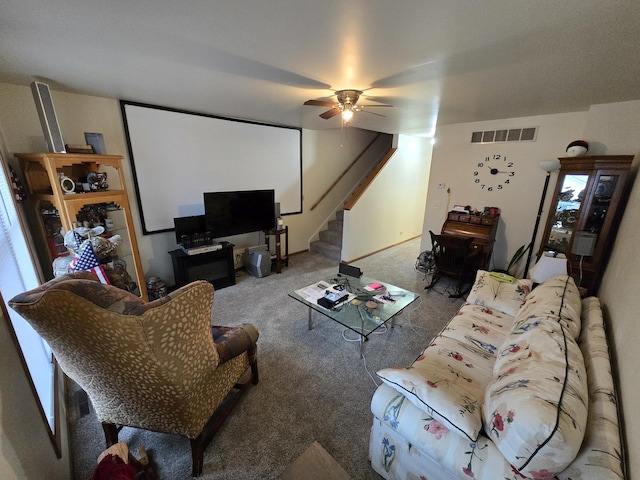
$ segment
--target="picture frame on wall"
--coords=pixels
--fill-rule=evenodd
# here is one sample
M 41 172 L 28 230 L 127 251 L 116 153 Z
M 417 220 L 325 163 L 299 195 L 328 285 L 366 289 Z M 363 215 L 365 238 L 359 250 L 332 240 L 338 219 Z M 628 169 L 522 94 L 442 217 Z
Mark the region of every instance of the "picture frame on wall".
M 106 150 L 103 135 L 102 133 L 92 132 L 85 132 L 84 134 L 86 143 L 92 147 L 93 153 L 98 154 L 106 154 Z

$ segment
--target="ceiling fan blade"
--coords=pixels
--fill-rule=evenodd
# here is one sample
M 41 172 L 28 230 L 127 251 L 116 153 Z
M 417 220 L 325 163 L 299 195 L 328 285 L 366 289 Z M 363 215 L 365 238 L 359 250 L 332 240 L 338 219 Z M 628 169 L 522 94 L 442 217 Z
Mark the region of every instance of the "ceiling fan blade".
M 336 107 L 338 103 L 334 102 L 325 101 L 317 100 L 309 100 L 305 102 L 304 101 L 304 105 L 320 106 L 331 107 Z
M 382 117 L 386 117 L 387 116 L 383 115 L 367 110 L 363 110 L 365 109 L 361 110 L 358 112 L 366 113 Z
M 326 119 L 332 118 L 334 116 L 340 113 L 340 109 L 336 107 L 333 108 L 319 115 L 321 118 Z
M 393 105 L 385 104 L 357 104 L 357 107 L 393 107 Z

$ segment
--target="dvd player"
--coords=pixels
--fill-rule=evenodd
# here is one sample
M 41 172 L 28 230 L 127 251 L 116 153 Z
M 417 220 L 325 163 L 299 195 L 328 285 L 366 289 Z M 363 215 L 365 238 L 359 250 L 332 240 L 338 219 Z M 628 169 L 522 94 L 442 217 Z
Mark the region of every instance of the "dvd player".
M 329 309 L 333 308 L 340 303 L 348 299 L 349 294 L 347 293 L 338 298 L 331 299 L 324 296 L 317 299 L 317 304 L 325 308 Z
M 214 244 L 212 245 L 206 245 L 198 247 L 190 248 L 186 248 L 181 245 L 181 249 L 188 255 L 195 255 L 215 251 L 222 249 L 222 244 Z

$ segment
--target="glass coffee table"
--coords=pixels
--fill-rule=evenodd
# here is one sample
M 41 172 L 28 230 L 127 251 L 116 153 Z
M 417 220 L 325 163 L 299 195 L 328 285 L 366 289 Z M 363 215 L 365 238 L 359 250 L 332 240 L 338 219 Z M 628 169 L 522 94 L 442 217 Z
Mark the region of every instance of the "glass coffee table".
M 364 343 L 372 333 L 388 324 L 393 328 L 396 316 L 400 314 L 418 298 L 417 294 L 393 285 L 363 276 L 359 278 L 338 274 L 320 281 L 308 286 L 289 293 L 290 297 L 308 306 L 308 314 L 309 330 L 313 329 L 313 311 L 317 312 L 344 326 L 359 335 L 360 353 L 363 357 Z M 345 299 L 331 308 L 318 304 L 318 299 L 326 297 L 333 301 L 337 296 Z M 326 301 L 320 300 L 326 305 Z

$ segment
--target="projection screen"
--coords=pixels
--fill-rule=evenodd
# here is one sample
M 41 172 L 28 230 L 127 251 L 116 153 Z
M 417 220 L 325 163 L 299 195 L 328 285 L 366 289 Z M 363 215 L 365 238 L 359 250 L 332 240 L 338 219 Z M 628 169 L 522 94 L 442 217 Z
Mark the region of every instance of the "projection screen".
M 302 212 L 302 131 L 298 128 L 278 126 L 188 112 L 121 100 L 120 104 L 131 163 L 134 183 L 144 234 L 151 234 L 173 230 L 175 217 L 204 214 L 203 192 L 268 189 L 275 189 L 275 201 L 279 203 L 283 215 Z

